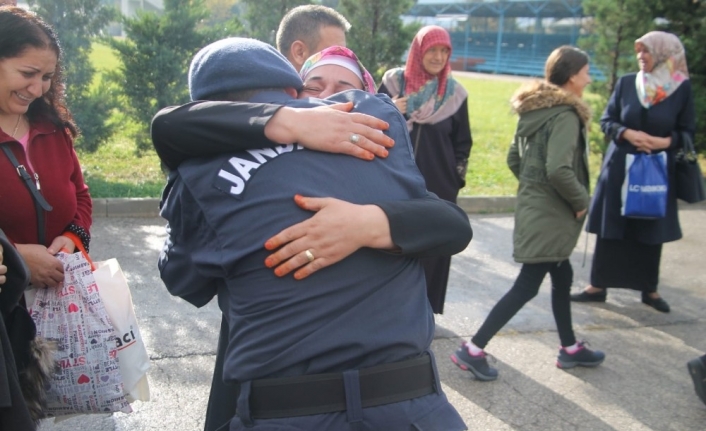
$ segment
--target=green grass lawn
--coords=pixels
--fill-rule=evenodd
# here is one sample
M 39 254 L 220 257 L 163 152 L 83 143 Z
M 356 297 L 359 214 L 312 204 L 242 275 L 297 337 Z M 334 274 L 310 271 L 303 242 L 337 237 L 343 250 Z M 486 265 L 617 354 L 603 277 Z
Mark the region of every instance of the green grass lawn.
M 506 164 L 506 157 L 512 141 L 518 117 L 512 113 L 509 100 L 513 94 L 522 84 L 521 82 L 512 82 L 489 79 L 476 79 L 456 77 L 469 92 L 469 116 L 473 141 L 467 176 L 466 187 L 460 191 L 463 196 L 500 196 L 515 195 L 517 187 L 517 181 Z M 600 167 L 600 154 L 592 154 L 589 159 L 591 176 L 594 182 Z M 591 126 L 597 129 L 598 123 Z M 593 97 L 587 93 L 586 97 Z
M 109 143 L 102 146 L 94 153 L 79 151 L 79 157 L 86 181 L 90 188 L 91 195 L 95 198 L 124 197 L 158 197 L 165 182 L 165 178 L 160 168 L 159 159 L 153 151 L 140 156 L 136 155 L 134 143 L 128 138 L 125 132 L 131 127 L 130 122 L 121 112 L 115 112 L 111 121 L 120 124 L 118 132 Z M 116 69 L 120 64 L 118 59 L 109 47 L 100 43 L 94 43 L 91 55 L 91 61 L 98 72 L 94 78 L 93 87 L 97 86 L 100 82 L 102 73 Z
M 472 196 L 492 196 L 515 195 L 517 186 L 517 181 L 506 166 L 506 156 L 514 133 L 517 117 L 511 113 L 509 99 L 521 84 L 517 82 L 500 81 L 489 79 L 458 78 L 469 94 L 469 116 L 474 144 L 470 156 L 466 187 L 461 191 L 461 195 Z M 139 157 L 135 153 L 134 144 L 119 132 L 112 140 L 94 153 L 80 152 L 79 156 L 92 196 L 96 198 L 119 197 L 158 197 L 165 180 L 157 156 L 152 152 Z M 98 71 L 112 70 L 118 66 L 118 61 L 107 46 L 95 43 L 91 58 Z M 596 176 L 600 164 L 599 155 L 591 155 L 592 178 Z M 115 115 L 119 124 L 129 124 L 117 111 Z
M 139 157 L 135 153 L 135 145 L 124 137 L 116 137 L 108 144 L 101 147 L 94 153 L 79 152 L 79 158 L 92 198 L 126 197 L 158 197 L 165 183 L 165 177 L 160 168 L 160 163 L 156 153 L 151 152 Z
M 101 43 L 94 43 L 92 47 L 91 58 L 92 63 L 99 73 L 116 69 L 120 65 L 120 61 L 114 54 L 110 47 Z
M 465 87 L 469 95 L 469 115 L 473 144 L 470 156 L 465 188 L 461 191 L 461 195 L 472 196 L 476 195 L 491 196 L 513 195 L 516 191 L 517 182 L 505 163 L 507 153 L 513 136 L 517 118 L 511 113 L 509 99 L 521 83 L 512 82 L 458 78 L 459 82 Z

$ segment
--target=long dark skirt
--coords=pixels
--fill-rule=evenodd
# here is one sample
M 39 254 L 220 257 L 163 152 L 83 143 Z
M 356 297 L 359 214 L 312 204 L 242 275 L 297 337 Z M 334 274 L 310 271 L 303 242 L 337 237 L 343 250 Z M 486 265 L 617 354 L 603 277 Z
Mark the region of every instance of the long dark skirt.
M 443 313 L 444 306 L 451 261 L 451 256 L 443 256 L 439 257 L 432 257 L 419 259 L 424 269 L 427 286 L 427 295 L 434 313 L 439 314 Z
M 657 290 L 662 248 L 662 244 L 653 245 L 641 243 L 632 239 L 613 240 L 597 238 L 593 259 L 591 274 L 591 285 L 600 288 L 627 288 L 647 293 L 656 292 Z

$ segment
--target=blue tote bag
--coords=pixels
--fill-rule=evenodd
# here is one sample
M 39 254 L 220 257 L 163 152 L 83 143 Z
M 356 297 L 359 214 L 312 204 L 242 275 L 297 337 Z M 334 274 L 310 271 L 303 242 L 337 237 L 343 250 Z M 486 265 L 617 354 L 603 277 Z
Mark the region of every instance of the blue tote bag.
M 621 214 L 626 217 L 654 219 L 663 218 L 666 213 L 668 189 L 667 158 L 666 151 L 655 154 L 638 153 L 626 155 L 625 177 L 622 188 L 622 203 Z

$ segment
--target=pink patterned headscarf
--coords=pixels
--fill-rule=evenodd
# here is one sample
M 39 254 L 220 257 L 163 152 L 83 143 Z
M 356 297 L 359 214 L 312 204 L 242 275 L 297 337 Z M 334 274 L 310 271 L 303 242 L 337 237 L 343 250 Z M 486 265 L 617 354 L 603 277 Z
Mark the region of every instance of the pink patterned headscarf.
M 339 46 L 331 46 L 309 57 L 303 65 L 300 71 L 300 75 L 303 81 L 305 81 L 310 72 L 317 67 L 328 64 L 334 64 L 346 68 L 358 76 L 363 84 L 364 90 L 374 94 L 377 92 L 374 80 L 371 75 L 365 68 L 353 51 L 345 47 Z
M 437 91 L 437 95 L 442 97 L 445 93 L 448 76 L 451 72 L 450 59 L 450 55 L 443 70 L 435 76 L 428 73 L 423 66 L 423 58 L 425 54 L 430 48 L 440 45 L 446 47 L 451 51 L 452 47 L 449 33 L 443 28 L 439 26 L 432 25 L 426 26 L 419 30 L 412 42 L 409 52 L 404 71 L 405 89 L 405 94 L 412 94 L 416 93 L 429 81 L 438 78 Z
M 689 79 L 689 75 L 684 48 L 677 35 L 660 31 L 653 31 L 644 35 L 634 42 L 645 46 L 653 58 L 655 67 L 649 72 L 639 71 L 636 80 L 636 88 L 641 103 L 646 109 L 664 100 L 676 91 L 683 81 Z
M 423 65 L 423 56 L 432 47 L 441 45 L 451 50 L 451 40 L 448 32 L 442 27 L 432 25 L 424 27 L 418 31 L 411 45 L 405 67 L 390 69 L 383 75 L 382 82 L 393 97 L 407 96 L 407 108 L 405 113 L 408 117 L 407 126 L 411 131 L 414 123 L 425 124 L 435 124 L 453 115 L 467 98 L 467 92 L 451 75 L 450 55 L 443 69 L 436 75 L 428 74 Z

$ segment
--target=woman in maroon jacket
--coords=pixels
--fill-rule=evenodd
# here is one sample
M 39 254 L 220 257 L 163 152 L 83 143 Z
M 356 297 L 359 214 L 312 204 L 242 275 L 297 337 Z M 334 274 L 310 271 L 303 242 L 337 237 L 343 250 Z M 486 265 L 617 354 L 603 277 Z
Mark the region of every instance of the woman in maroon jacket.
M 1 7 L 0 12 L 0 129 L 0 145 L 2 149 L 0 156 L 0 225 L 30 267 L 32 285 L 54 287 L 63 279 L 63 267 L 53 255 L 63 248 L 73 253 L 74 242 L 79 240 L 88 248 L 91 219 L 91 200 L 72 144 L 76 129 L 63 98 L 64 84 L 62 80 L 59 43 L 52 29 L 33 13 L 14 7 Z M 35 204 L 44 200 L 46 204 L 38 209 Z M 23 175 L 32 181 L 23 181 Z
M 2 6 L 0 13 L 0 226 L 26 263 L 31 273 L 31 283 L 38 287 L 56 287 L 63 279 L 63 266 L 54 255 L 63 248 L 73 253 L 77 241 L 88 247 L 91 218 L 91 200 L 72 143 L 77 130 L 64 103 L 59 44 L 53 30 L 34 14 L 17 7 Z M 19 294 L 20 303 L 10 309 L 4 296 L 0 301 L 5 311 L 1 314 L 7 328 L 24 398 L 34 423 L 43 416 L 42 407 L 46 376 L 52 371 L 43 360 L 51 361 L 50 349 L 36 336 L 35 326 Z M 30 423 L 20 429 L 34 429 Z

